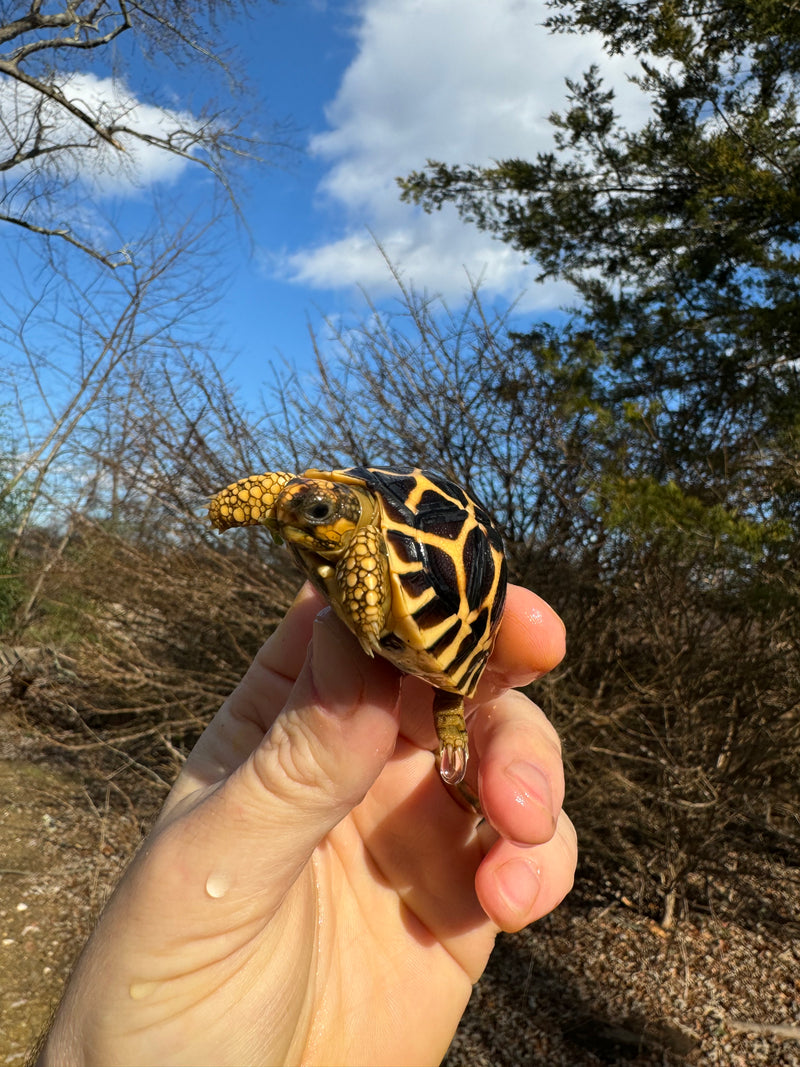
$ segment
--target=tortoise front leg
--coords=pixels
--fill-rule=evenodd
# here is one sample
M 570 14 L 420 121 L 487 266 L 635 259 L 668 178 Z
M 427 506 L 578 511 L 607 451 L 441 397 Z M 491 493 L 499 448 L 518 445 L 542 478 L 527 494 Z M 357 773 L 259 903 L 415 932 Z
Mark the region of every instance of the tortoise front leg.
M 212 524 L 219 532 L 232 528 L 262 524 L 271 529 L 275 534 L 274 521 L 274 508 L 277 498 L 287 483 L 292 480 L 293 475 L 283 472 L 269 472 L 259 475 L 249 476 L 231 484 L 216 494 L 211 500 L 208 507 L 209 517 Z
M 335 575 L 335 586 L 339 593 L 340 613 L 368 655 L 382 654 L 379 642 L 391 601 L 391 589 L 388 563 L 381 533 L 376 527 L 369 525 L 355 531 L 345 554 L 336 566 Z M 332 594 L 331 599 L 335 608 L 339 609 L 336 596 Z

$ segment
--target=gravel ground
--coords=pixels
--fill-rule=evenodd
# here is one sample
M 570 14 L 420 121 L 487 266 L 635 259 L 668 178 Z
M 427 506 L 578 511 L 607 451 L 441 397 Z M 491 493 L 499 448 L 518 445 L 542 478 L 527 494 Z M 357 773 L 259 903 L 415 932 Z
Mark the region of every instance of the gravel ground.
M 669 932 L 635 910 L 623 895 L 599 905 L 588 894 L 597 890 L 579 881 L 575 895 L 550 917 L 518 935 L 501 937 L 445 1060 L 446 1067 L 545 1067 L 607 1065 L 729 1067 L 800 1067 L 800 872 L 765 868 L 759 875 L 764 906 L 757 916 L 680 922 Z M 36 751 L 0 718 L 0 1064 L 23 1065 L 57 998 L 72 962 L 109 891 L 139 842 L 134 813 L 115 810 L 77 775 L 39 762 Z
M 592 1067 L 610 1064 L 721 1067 L 793 1067 L 800 1064 L 800 940 L 717 921 L 679 924 L 669 933 L 622 905 L 592 909 L 568 904 L 537 925 L 516 936 L 500 938 L 484 977 L 477 987 L 446 1060 L 446 1067 L 499 1067 L 524 1064 L 553 1067 Z M 773 1028 L 783 1026 L 794 1038 L 780 1036 Z
M 97 806 L 77 775 L 18 758 L 0 759 L 0 1027 L 0 1064 L 23 1065 L 59 998 L 71 965 L 92 927 L 110 888 L 114 885 L 140 840 L 135 821 Z M 3 727 L 0 722 L 0 753 L 4 747 Z

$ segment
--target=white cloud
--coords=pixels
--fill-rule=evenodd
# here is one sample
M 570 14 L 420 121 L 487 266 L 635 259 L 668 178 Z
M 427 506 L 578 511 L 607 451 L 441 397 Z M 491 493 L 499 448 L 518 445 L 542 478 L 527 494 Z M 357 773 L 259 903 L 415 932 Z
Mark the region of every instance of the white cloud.
M 79 178 L 90 184 L 94 192 L 126 194 L 155 183 L 176 180 L 189 161 L 123 132 L 116 137 L 125 149 L 124 154 L 102 142 L 97 149 L 81 148 L 91 136 L 88 127 L 55 102 L 45 99 L 42 115 L 46 146 L 63 146 L 63 150 L 50 156 L 38 156 L 36 166 L 45 166 L 49 158 L 51 167 L 62 177 Z M 117 79 L 99 78 L 89 72 L 67 75 L 60 87 L 65 97 L 83 111 L 106 124 L 119 123 L 148 136 L 165 137 L 181 128 L 190 129 L 195 121 L 190 114 L 143 104 Z M 35 107 L 43 100 L 36 90 L 10 79 L 0 81 L 0 111 L 3 117 L 3 132 L 0 136 L 0 152 L 5 156 L 12 142 L 19 143 L 27 135 Z
M 545 285 L 533 285 L 532 270 L 525 267 L 518 252 L 509 246 L 477 233 L 458 219 L 454 210 L 445 207 L 442 212 L 429 216 L 414 213 L 394 226 L 384 225 L 378 233 L 373 229 L 352 229 L 340 238 L 309 250 L 301 250 L 288 257 L 294 281 L 318 289 L 360 286 L 372 297 L 397 292 L 390 268 L 398 271 L 404 282 L 413 284 L 416 288 L 435 292 L 447 299 L 464 296 L 471 283 L 479 282 L 481 292 L 505 295 L 519 300 L 520 310 L 550 307 L 568 302 L 575 292 L 565 283 L 556 282 Z
M 421 168 L 429 157 L 451 163 L 483 163 L 516 156 L 529 159 L 553 142 L 548 115 L 565 104 L 564 77 L 576 78 L 594 62 L 601 62 L 608 82 L 618 91 L 617 106 L 629 122 L 643 115 L 643 98 L 625 77 L 636 68 L 630 63 L 603 55 L 599 38 L 547 34 L 542 25 L 547 10 L 540 0 L 363 0 L 356 32 L 357 52 L 326 112 L 330 129 L 313 137 L 310 148 L 328 168 L 318 190 L 319 205 L 342 219 L 339 233 L 320 245 L 295 251 L 282 265 L 293 281 L 326 289 L 362 283 L 373 293 L 391 282 L 370 230 L 394 264 L 418 286 L 451 297 L 464 291 L 465 273 L 484 276 L 484 290 L 514 296 L 527 287 L 526 303 L 533 307 L 564 298 L 565 292 L 533 286 L 534 273 L 512 249 L 460 221 L 454 210 L 428 215 L 400 201 L 395 178 Z

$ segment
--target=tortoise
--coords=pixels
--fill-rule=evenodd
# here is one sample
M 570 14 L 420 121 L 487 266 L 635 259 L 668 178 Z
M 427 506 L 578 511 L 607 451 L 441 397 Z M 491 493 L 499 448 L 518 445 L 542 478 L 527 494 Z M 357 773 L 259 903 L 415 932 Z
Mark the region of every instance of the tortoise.
M 506 591 L 506 562 L 500 533 L 484 507 L 454 482 L 438 474 L 417 468 L 354 467 L 332 471 L 308 470 L 301 476 L 275 471 L 243 478 L 217 493 L 209 503 L 209 518 L 218 531 L 253 525 L 265 525 L 278 542 L 286 541 L 295 559 L 370 656 L 379 654 L 408 674 L 417 676 L 434 686 L 434 721 L 439 742 L 438 763 L 443 781 L 456 786 L 464 779 L 468 758 L 468 739 L 464 717 L 464 698 L 473 695 L 491 651 L 502 614 Z

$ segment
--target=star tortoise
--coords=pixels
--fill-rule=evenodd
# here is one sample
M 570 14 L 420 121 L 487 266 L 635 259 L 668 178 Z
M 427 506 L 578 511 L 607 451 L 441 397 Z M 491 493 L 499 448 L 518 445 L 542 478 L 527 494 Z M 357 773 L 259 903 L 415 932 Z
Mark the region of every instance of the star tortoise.
M 265 525 L 277 540 L 285 540 L 299 565 L 371 656 L 377 654 L 434 686 L 434 719 L 439 743 L 439 771 L 446 782 L 455 786 L 464 779 L 468 757 L 468 740 L 464 716 L 464 698 L 473 694 L 493 646 L 506 596 L 506 563 L 500 533 L 485 509 L 453 481 L 422 469 L 355 467 L 331 471 L 307 470 L 301 477 L 276 471 L 241 479 L 215 495 L 209 505 L 209 519 L 218 530 L 251 525 Z

